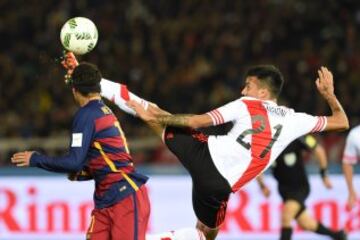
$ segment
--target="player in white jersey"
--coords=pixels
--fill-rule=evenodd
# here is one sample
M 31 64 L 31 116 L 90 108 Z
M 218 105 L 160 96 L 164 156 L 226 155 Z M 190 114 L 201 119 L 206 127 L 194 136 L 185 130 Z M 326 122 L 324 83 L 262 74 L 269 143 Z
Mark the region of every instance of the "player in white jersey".
M 348 189 L 348 204 L 350 208 L 354 207 L 357 201 L 357 194 L 353 184 L 353 165 L 354 165 L 359 161 L 360 157 L 360 125 L 358 126 L 353 128 L 349 133 L 347 137 L 342 162 L 343 160 L 343 170 L 345 177 Z
M 246 74 L 246 84 L 241 93 L 245 96 L 205 114 L 198 115 L 188 114 L 180 114 L 172 115 L 152 105 L 146 111 L 141 104 L 131 100 L 129 104 L 143 120 L 149 123 L 159 135 L 162 134 L 164 142 L 177 157 L 189 172 L 193 181 L 193 208 L 198 219 L 197 228 L 203 232 L 208 240 L 215 239 L 219 228 L 225 217 L 227 203 L 230 193 L 237 191 L 248 182 L 266 170 L 290 142 L 307 133 L 334 130 L 345 130 L 349 126 L 347 117 L 334 93 L 333 76 L 327 68 L 323 67 L 318 71 L 319 76 L 316 82 L 317 89 L 331 107 L 332 116 L 314 116 L 304 113 L 297 113 L 292 109 L 277 105 L 276 100 L 281 90 L 283 83 L 283 77 L 279 70 L 270 65 L 262 65 L 251 68 Z M 215 125 L 219 125 L 228 122 L 233 122 L 233 127 L 225 136 L 207 136 L 193 129 Z
M 197 229 L 203 233 L 191 229 L 185 229 L 176 236 L 172 233 L 161 234 L 147 239 L 157 239 L 183 240 L 202 239 L 202 233 L 206 236 L 207 240 L 215 239 L 219 228 L 225 217 L 228 198 L 231 192 L 235 192 L 266 169 L 289 143 L 295 139 L 310 132 L 319 132 L 325 130 L 342 130 L 348 128 L 348 119 L 334 93 L 333 80 L 332 74 L 325 68 L 321 68 L 316 84 L 319 91 L 328 103 L 332 111 L 332 116 L 326 117 L 317 117 L 302 113 L 297 113 L 293 110 L 276 104 L 276 100 L 281 90 L 283 83 L 282 74 L 275 67 L 268 65 L 254 67 L 246 73 L 246 84 L 241 93 L 246 97 L 240 98 L 221 107 L 202 115 L 172 115 L 153 104 L 150 104 L 127 91 L 125 86 L 105 80 L 101 80 L 102 96 L 114 101 L 120 108 L 129 113 L 134 113 L 123 104 L 129 100 L 129 106 L 160 135 L 169 148 L 179 159 L 191 175 L 193 182 L 193 207 L 198 220 Z M 226 136 L 208 136 L 193 129 L 215 125 L 219 125 L 226 122 L 231 122 L 235 125 Z

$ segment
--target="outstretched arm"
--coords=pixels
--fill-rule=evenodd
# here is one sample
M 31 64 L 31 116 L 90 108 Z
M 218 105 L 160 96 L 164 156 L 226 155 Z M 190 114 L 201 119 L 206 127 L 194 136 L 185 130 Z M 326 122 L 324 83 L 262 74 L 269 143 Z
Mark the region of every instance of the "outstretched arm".
M 336 130 L 340 131 L 345 130 L 349 128 L 349 122 L 346 114 L 336 96 L 334 93 L 333 75 L 326 67 L 322 67 L 318 72 L 319 76 L 316 81 L 316 85 L 319 92 L 327 102 L 332 112 L 332 115 L 327 117 L 327 124 L 324 130 L 327 131 Z
M 195 129 L 199 128 L 212 126 L 213 124 L 212 118 L 207 114 L 196 115 L 186 114 L 176 114 L 174 115 L 163 115 L 157 116 L 157 121 L 162 124 L 164 125 L 168 125 L 180 127 L 190 127 Z
M 158 124 L 164 126 L 171 125 L 169 126 L 185 127 L 198 128 L 212 126 L 213 122 L 212 118 L 207 114 L 196 115 L 190 114 L 171 114 L 161 109 L 157 105 L 152 105 L 149 109 L 149 111 L 145 110 L 142 105 L 135 101 L 129 101 L 128 104 L 138 115 L 141 118 L 146 122 L 154 124 Z

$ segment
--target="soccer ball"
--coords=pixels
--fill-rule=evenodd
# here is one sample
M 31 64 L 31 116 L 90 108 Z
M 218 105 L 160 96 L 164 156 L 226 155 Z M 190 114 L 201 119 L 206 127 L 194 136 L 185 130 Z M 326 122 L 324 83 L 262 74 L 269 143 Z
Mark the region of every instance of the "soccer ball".
M 81 55 L 85 54 L 91 51 L 96 45 L 98 38 L 98 32 L 96 26 L 90 19 L 83 17 L 76 17 L 68 20 L 62 27 L 60 34 L 60 39 L 62 44 L 65 49 L 74 53 L 74 54 Z

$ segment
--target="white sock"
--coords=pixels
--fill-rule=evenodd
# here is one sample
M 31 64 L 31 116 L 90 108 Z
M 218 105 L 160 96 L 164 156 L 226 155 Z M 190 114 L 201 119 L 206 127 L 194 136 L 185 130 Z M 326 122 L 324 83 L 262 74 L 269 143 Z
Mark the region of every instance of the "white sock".
M 147 234 L 146 239 L 147 240 L 206 240 L 206 239 L 202 232 L 197 229 L 193 228 L 183 228 L 185 229 L 174 230 L 176 231 L 164 232 L 165 233 L 151 235 Z
M 121 110 L 127 113 L 132 115 L 136 115 L 135 111 L 126 104 L 128 100 L 134 100 L 142 105 L 146 109 L 148 108 L 149 102 L 139 97 L 131 92 L 127 89 L 126 85 L 121 84 L 102 78 L 101 83 L 100 81 L 101 89 L 101 96 L 111 101 L 117 105 Z

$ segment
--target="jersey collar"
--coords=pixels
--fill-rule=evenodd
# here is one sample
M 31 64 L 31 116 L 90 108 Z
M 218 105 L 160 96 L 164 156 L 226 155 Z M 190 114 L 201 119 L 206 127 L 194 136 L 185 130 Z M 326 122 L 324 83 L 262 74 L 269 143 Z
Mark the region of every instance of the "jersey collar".
M 277 103 L 271 100 L 261 100 L 257 98 L 253 97 L 243 96 L 245 97 L 241 97 L 240 100 L 255 100 L 264 102 L 270 105 L 277 105 Z

